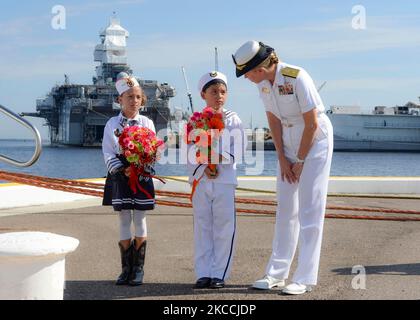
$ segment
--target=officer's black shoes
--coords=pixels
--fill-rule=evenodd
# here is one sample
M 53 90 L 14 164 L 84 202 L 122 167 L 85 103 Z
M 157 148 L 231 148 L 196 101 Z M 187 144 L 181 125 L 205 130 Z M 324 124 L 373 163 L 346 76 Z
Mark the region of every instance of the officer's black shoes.
M 124 285 L 129 283 L 129 279 L 131 271 L 132 250 L 131 246 L 126 250 L 125 251 L 123 247 L 120 242 L 119 244 L 121 259 L 121 261 L 122 271 L 118 278 L 116 282 L 116 285 Z
M 194 288 L 200 289 L 209 288 L 211 283 L 212 279 L 208 277 L 201 277 L 203 278 L 199 278 L 196 282 Z
M 137 286 L 142 284 L 143 283 L 144 271 L 144 267 L 146 248 L 147 241 L 145 240 L 137 250 L 135 248 L 135 241 L 133 241 L 132 248 L 132 268 L 131 273 L 129 279 L 129 285 L 132 286 Z
M 225 287 L 225 282 L 222 280 L 217 278 L 213 278 L 212 280 L 211 278 L 211 282 L 209 287 L 213 289 L 225 288 L 223 287 Z

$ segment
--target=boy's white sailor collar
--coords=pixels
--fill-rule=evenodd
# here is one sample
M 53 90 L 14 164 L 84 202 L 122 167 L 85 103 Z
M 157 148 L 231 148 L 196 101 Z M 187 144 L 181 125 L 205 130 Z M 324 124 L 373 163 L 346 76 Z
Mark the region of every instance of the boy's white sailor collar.
M 223 108 L 222 111 L 225 118 L 228 118 L 235 114 L 233 111 L 225 108 Z
M 232 111 L 225 108 L 222 108 L 222 113 L 224 114 L 228 114 L 232 113 Z
M 229 116 L 233 114 L 234 112 L 231 110 L 224 108 L 223 109 L 223 113 L 227 116 Z
M 124 126 L 131 120 L 135 120 L 139 122 L 140 122 L 140 115 L 138 112 L 137 115 L 133 118 L 128 118 L 123 115 L 121 111 L 118 117 L 118 122 L 123 126 Z

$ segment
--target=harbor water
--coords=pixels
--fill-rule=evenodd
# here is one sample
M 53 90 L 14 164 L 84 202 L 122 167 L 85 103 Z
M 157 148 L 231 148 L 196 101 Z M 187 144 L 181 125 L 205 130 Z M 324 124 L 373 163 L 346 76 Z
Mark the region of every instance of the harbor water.
M 106 169 L 100 148 L 54 147 L 44 144 L 42 153 L 37 163 L 28 168 L 17 168 L 0 162 L 0 170 L 11 171 L 58 178 L 78 179 L 85 178 L 101 178 L 106 176 Z M 334 152 L 333 157 L 331 176 L 420 176 L 420 153 L 376 152 Z M 238 165 L 238 176 L 276 176 L 277 159 L 275 151 L 253 151 L 247 150 L 244 163 Z M 29 140 L 0 140 L 0 154 L 22 161 L 29 159 L 33 153 L 34 149 L 33 142 Z M 187 176 L 187 169 L 185 164 L 179 164 L 179 154 L 179 150 L 172 150 L 178 157 L 175 161 L 168 161 L 168 157 L 162 156 L 163 163 L 156 163 L 156 174 L 162 176 Z

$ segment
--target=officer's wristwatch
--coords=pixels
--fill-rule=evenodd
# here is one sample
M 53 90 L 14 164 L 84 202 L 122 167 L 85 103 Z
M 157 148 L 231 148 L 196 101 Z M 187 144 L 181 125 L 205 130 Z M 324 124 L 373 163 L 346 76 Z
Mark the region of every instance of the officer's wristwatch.
M 298 157 L 296 157 L 296 163 L 299 163 L 304 164 L 305 160 L 303 160 Z

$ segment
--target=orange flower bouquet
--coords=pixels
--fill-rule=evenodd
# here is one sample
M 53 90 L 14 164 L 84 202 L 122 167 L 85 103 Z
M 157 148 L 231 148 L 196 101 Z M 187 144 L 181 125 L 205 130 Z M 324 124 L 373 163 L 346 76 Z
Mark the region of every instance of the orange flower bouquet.
M 225 127 L 223 116 L 223 114 L 215 112 L 211 107 L 207 107 L 201 112 L 194 112 L 187 124 L 187 134 L 186 138 L 188 144 L 193 143 L 196 147 L 196 158 L 198 163 L 202 164 L 206 164 L 213 174 L 216 174 L 217 170 L 217 164 L 219 161 L 218 154 L 214 151 L 216 147 L 218 139 Z M 198 185 L 199 180 L 194 180 L 193 189 L 191 197 L 192 199 L 197 183 Z

